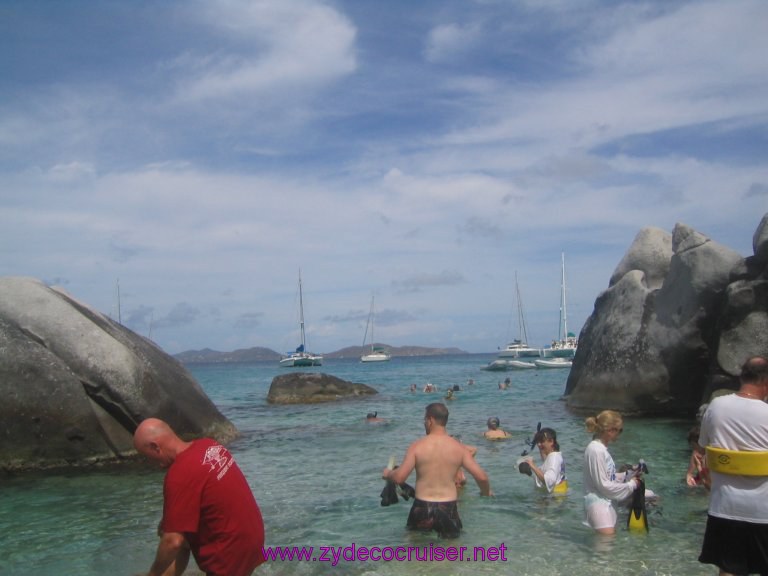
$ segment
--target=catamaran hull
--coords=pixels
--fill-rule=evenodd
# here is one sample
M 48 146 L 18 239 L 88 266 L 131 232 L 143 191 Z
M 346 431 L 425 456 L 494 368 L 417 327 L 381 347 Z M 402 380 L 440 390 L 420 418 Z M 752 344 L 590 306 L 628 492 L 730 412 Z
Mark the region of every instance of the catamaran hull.
M 322 356 L 306 355 L 293 355 L 282 359 L 281 359 L 279 363 L 281 367 L 301 367 L 322 366 Z
M 501 358 L 513 358 L 536 357 L 540 357 L 540 350 L 526 347 L 522 348 L 512 348 L 510 347 L 499 352 L 498 357 Z
M 560 344 L 555 347 L 545 348 L 541 350 L 540 356 L 543 358 L 566 358 L 571 359 L 575 356 L 577 345 L 573 345 L 566 343 L 568 344 Z

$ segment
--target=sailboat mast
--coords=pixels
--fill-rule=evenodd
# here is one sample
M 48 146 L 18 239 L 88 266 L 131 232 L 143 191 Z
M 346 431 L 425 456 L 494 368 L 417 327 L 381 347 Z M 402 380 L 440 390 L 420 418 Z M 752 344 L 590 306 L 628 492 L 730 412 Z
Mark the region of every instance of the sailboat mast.
M 516 295 L 518 311 L 519 338 L 521 342 L 527 344 L 528 340 L 527 333 L 527 329 L 523 312 L 523 306 L 522 304 L 518 281 L 517 271 L 515 271 L 515 277 Z
M 370 318 L 371 326 L 371 353 L 373 353 L 374 347 L 374 327 L 375 323 L 374 318 L 374 295 L 372 295 L 371 306 Z
M 299 274 L 299 288 L 300 310 L 300 327 L 301 339 L 302 351 L 305 351 L 305 325 L 303 307 L 303 302 L 302 285 L 300 273 Z
M 561 255 L 561 267 L 562 271 L 561 282 L 561 320 L 563 333 L 560 339 L 563 340 L 567 340 L 568 336 L 567 325 L 567 311 L 566 304 L 567 300 L 566 293 L 565 265 L 564 260 L 564 251 Z
M 367 319 L 362 348 L 365 348 L 368 337 L 367 337 L 369 329 L 371 333 L 371 342 L 370 340 L 371 353 L 373 353 L 374 337 L 373 326 L 374 304 L 374 295 L 372 295 L 371 303 L 369 313 Z

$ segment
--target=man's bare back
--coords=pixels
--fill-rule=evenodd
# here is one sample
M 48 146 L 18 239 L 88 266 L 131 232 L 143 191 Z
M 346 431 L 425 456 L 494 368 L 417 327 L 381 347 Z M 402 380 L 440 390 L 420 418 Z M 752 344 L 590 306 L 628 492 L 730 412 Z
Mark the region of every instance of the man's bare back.
M 490 486 L 487 474 L 477 463 L 465 446 L 450 436 L 446 431 L 445 427 L 427 415 L 425 421 L 426 436 L 412 443 L 399 467 L 394 471 L 385 470 L 383 476 L 399 484 L 406 481 L 411 472 L 415 469 L 417 474 L 415 489 L 417 498 L 429 502 L 448 502 L 457 500 L 457 491 L 455 479 L 457 473 L 462 467 L 474 477 L 483 495 L 490 496 Z
M 463 467 L 479 467 L 462 444 L 446 434 L 431 434 L 413 443 L 409 452 L 413 450 L 417 475 L 416 490 L 416 497 L 426 501 L 438 502 L 457 500 L 457 491 L 455 481 L 456 473 Z M 485 475 L 475 471 L 473 476 L 481 478 Z

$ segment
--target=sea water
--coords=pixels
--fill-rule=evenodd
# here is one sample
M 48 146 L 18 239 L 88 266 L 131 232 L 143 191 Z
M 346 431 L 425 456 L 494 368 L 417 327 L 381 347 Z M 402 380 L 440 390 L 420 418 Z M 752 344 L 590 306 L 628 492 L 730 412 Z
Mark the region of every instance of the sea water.
M 649 470 L 645 484 L 660 496 L 649 509 L 650 532 L 638 533 L 626 531 L 627 510 L 620 510 L 617 534 L 611 538 L 598 536 L 582 524 L 582 454 L 591 436 L 584 430 L 583 417 L 569 413 L 563 400 L 567 369 L 485 372 L 479 369 L 493 358 L 484 354 L 440 357 L 393 358 L 389 363 L 361 364 L 357 359 L 326 360 L 324 366 L 310 369 L 374 387 L 380 394 L 370 397 L 317 405 L 271 406 L 265 399 L 273 377 L 291 370 L 270 363 L 190 366 L 191 371 L 217 406 L 238 428 L 242 435 L 229 446 L 251 486 L 263 513 L 268 546 L 313 547 L 314 560 L 268 562 L 256 571 L 266 575 L 463 574 L 566 575 L 680 575 L 717 574 L 717 569 L 697 563 L 709 499 L 705 491 L 684 485 L 689 453 L 685 437 L 692 422 L 678 419 L 625 419 L 623 435 L 609 447 L 617 464 L 646 460 Z M 145 572 L 153 560 L 161 511 L 163 471 L 148 467 L 24 476 L 3 479 L 0 501 L 0 575 L 130 575 Z M 425 405 L 442 399 L 446 390 L 456 384 L 462 388 L 448 404 L 450 415 L 447 430 L 478 449 L 476 459 L 489 474 L 494 497 L 482 498 L 471 477 L 458 502 L 464 529 L 459 539 L 449 540 L 404 530 L 410 502 L 380 507 L 381 472 L 392 455 L 400 462 L 409 444 L 422 435 Z M 538 424 L 556 429 L 566 464 L 570 490 L 566 497 L 552 498 L 536 492 L 532 478 L 519 473 L 515 463 Z M 441 547 L 466 547 L 465 559 L 433 561 L 347 561 L 353 547 L 415 547 L 424 555 Z M 513 438 L 495 443 L 481 438 L 489 416 L 497 416 Z M 336 547 L 337 562 L 321 561 L 322 547 Z M 475 549 L 498 554 L 496 561 L 474 559 Z M 365 414 L 375 411 L 386 423 L 366 423 Z M 427 381 L 439 387 L 437 394 L 421 392 Z M 508 376 L 512 387 L 501 391 L 497 384 Z M 200 574 L 192 560 L 187 574 Z

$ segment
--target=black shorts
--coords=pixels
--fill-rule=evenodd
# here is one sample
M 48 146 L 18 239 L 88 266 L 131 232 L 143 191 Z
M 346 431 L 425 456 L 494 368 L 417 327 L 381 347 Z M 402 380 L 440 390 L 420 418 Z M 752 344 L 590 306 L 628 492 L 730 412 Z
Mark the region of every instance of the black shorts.
M 413 530 L 424 530 L 428 531 L 435 530 L 441 538 L 454 538 L 458 537 L 462 528 L 462 523 L 458 514 L 458 510 L 456 501 L 441 502 L 432 502 L 415 499 L 407 521 L 407 528 Z
M 708 515 L 705 534 L 699 561 L 703 563 L 717 565 L 722 571 L 734 574 L 759 574 L 763 576 L 768 576 L 768 524 L 760 524 L 721 518 Z

